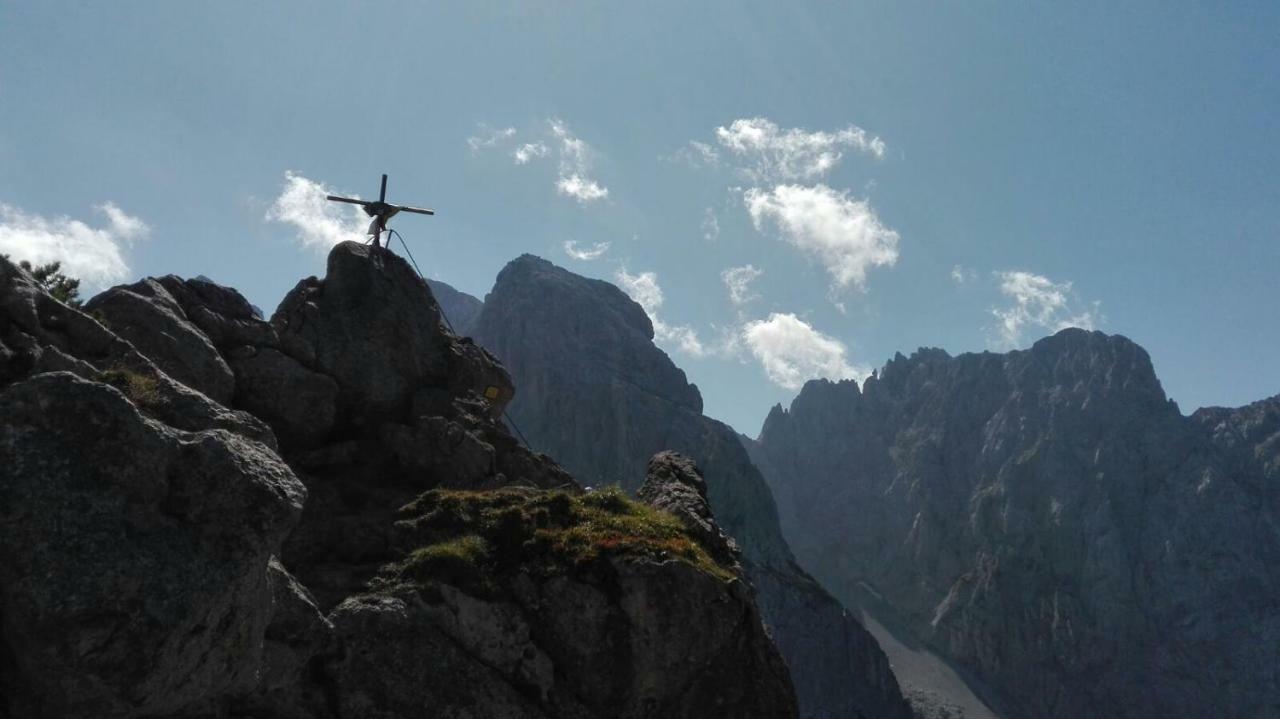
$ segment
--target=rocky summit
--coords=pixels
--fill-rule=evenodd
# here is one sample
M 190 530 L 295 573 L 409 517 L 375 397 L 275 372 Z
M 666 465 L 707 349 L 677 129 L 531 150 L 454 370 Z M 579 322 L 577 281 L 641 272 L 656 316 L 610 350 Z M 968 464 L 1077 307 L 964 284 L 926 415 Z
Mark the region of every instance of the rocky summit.
M 407 717 L 796 717 L 792 679 L 768 634 L 734 545 L 707 505 L 699 469 L 686 457 L 662 454 L 627 481 L 645 484 L 641 502 L 615 490 L 585 491 L 558 463 L 521 445 L 498 419 L 516 391 L 507 370 L 489 353 L 444 327 L 432 290 L 400 258 L 377 248 L 345 242 L 331 251 L 325 277 L 302 279 L 268 322 L 236 291 L 203 279 L 151 278 L 109 290 L 77 310 L 54 299 L 25 271 L 0 258 L 0 718 L 101 717 L 344 719 Z
M 1238 409 L 1205 409 L 1185 417 L 1165 395 L 1144 349 L 1123 337 L 1071 329 L 1039 341 L 1027 351 L 951 356 L 935 348 L 895 358 L 860 388 L 853 382 L 810 381 L 788 409 L 773 408 L 755 447 L 778 501 L 782 523 L 798 557 L 844 600 L 888 607 L 916 639 L 971 674 L 1008 717 L 1276 717 L 1280 706 L 1280 396 Z
M 703 508 L 680 512 L 696 536 L 709 534 L 698 514 L 712 508 L 719 524 L 740 545 L 742 566 L 756 589 L 761 613 L 792 673 L 803 717 L 906 717 L 910 713 L 880 648 L 858 621 L 797 564 L 781 532 L 771 491 L 730 428 L 702 415 L 701 393 L 653 342 L 653 326 L 643 309 L 612 284 L 579 276 L 527 254 L 509 263 L 501 272 L 472 328 L 477 342 L 502 359 L 521 391 L 508 408 L 512 419 L 533 446 L 556 457 L 580 481 L 597 487 L 616 485 L 628 491 L 646 491 L 638 484 L 653 453 L 671 449 L 695 459 L 706 481 L 679 491 L 681 505 Z

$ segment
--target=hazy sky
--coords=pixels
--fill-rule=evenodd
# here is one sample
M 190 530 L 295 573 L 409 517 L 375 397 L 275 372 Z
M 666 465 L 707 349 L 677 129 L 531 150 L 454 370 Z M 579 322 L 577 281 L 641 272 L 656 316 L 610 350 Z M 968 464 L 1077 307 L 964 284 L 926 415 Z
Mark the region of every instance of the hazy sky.
M 326 188 L 370 196 L 386 171 L 391 201 L 435 207 L 438 216 L 394 219 L 426 273 L 482 297 L 505 262 L 526 251 L 624 287 L 651 312 L 661 344 L 702 390 L 708 413 L 754 436 L 770 404 L 788 401 L 809 376 L 861 376 L 899 351 L 937 345 L 953 353 L 1024 346 L 1059 327 L 1073 324 L 1126 335 L 1148 348 L 1167 391 L 1187 411 L 1207 404 L 1242 404 L 1280 391 L 1280 4 L 1096 3 L 691 3 L 374 3 L 0 2 L 0 252 L 64 261 L 91 285 L 108 285 L 157 274 L 204 275 L 237 287 L 269 313 L 300 277 L 322 272 L 326 247 L 363 227 L 343 209 L 316 201 Z

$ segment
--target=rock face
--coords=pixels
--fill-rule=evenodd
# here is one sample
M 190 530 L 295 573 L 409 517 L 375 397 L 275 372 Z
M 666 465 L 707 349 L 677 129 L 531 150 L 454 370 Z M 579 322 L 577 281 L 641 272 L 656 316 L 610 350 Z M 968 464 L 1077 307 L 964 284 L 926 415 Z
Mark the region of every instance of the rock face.
M 788 537 L 800 558 L 839 596 L 853 602 L 868 586 L 896 609 L 918 638 L 988 682 L 1014 717 L 1274 716 L 1280 704 L 1280 618 L 1275 599 L 1280 589 L 1280 396 L 1238 410 L 1208 409 L 1185 418 L 1164 394 L 1145 351 L 1123 337 L 1067 329 L 1023 352 L 952 356 L 936 349 L 896 358 L 860 389 L 853 382 L 810 381 L 787 410 L 773 409 L 758 442 Z
M 702 535 L 686 535 L 676 517 L 647 509 L 616 492 L 578 493 L 507 489 L 482 495 L 444 491 L 430 492 L 405 508 L 401 524 L 403 545 L 419 547 L 399 562 L 385 567 L 374 592 L 346 599 L 330 616 L 349 650 L 324 664 L 339 689 L 340 714 L 359 714 L 363 706 L 378 706 L 389 716 L 412 715 L 426 700 L 437 716 L 586 717 L 688 717 L 723 716 L 796 717 L 795 701 L 784 664 L 766 635 L 748 587 L 731 565 L 719 563 L 711 554 L 726 548 L 712 517 L 707 517 L 708 545 Z M 605 532 L 599 543 L 579 544 L 583 532 Z
M 460 336 L 469 336 L 483 306 L 483 301 L 471 295 L 460 291 L 440 280 L 428 279 L 427 283 L 440 307 L 442 313 L 447 319 L 453 331 Z
M 255 420 L 225 409 L 172 380 L 126 342 L 86 316 L 51 299 L 22 271 L 0 258 L 0 540 L 0 712 L 12 717 L 147 716 L 171 712 L 256 686 L 272 604 L 266 565 L 300 515 L 306 489 L 266 443 L 271 432 Z
M 326 277 L 301 281 L 268 323 L 230 287 L 169 276 L 111 290 L 89 304 L 129 338 L 52 299 L 23 271 L 0 260 L 0 717 L 121 717 L 323 719 L 397 717 L 795 716 L 795 697 L 785 669 L 760 619 L 751 590 L 713 538 L 722 536 L 709 513 L 696 534 L 673 516 L 608 491 L 586 494 L 554 461 L 523 448 L 496 418 L 514 393 L 510 378 L 492 356 L 444 328 L 429 288 L 396 256 L 350 242 L 333 248 Z
M 782 536 L 770 491 L 729 427 L 701 415 L 701 395 L 664 353 L 652 344 L 653 327 L 641 308 L 611 284 L 578 276 L 528 254 L 506 265 L 473 328 L 477 341 L 500 357 L 521 390 L 508 412 L 533 446 L 554 456 L 585 485 L 617 485 L 634 492 L 653 453 L 670 449 L 687 455 L 701 467 L 710 504 L 725 532 L 739 542 L 747 575 L 756 584 L 759 606 L 791 671 L 804 717 L 897 717 L 909 714 L 883 655 L 862 627 L 796 564 Z
M 116 287 L 95 297 L 85 305 L 85 311 L 106 323 L 114 333 L 129 341 L 174 379 L 205 394 L 219 403 L 227 404 L 233 395 L 235 382 L 232 372 L 208 339 L 186 316 L 182 309 L 161 283 L 152 278 L 128 286 Z

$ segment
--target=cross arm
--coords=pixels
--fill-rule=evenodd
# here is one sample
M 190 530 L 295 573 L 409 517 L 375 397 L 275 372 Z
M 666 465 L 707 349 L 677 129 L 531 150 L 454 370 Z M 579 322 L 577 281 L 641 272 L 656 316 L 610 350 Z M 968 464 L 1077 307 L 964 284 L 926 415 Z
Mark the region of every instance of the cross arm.
M 326 199 L 331 201 L 335 201 L 360 205 L 368 205 L 373 204 L 373 202 L 364 200 L 328 195 Z
M 419 214 L 430 215 L 435 215 L 434 210 L 422 208 L 418 208 L 403 206 L 398 206 L 398 209 L 401 211 Z

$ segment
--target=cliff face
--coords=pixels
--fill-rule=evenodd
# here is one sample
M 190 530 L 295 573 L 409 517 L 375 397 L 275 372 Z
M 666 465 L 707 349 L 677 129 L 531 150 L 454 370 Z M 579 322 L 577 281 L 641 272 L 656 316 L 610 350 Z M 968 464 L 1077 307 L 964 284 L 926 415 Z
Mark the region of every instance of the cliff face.
M 451 329 L 459 336 L 469 336 L 476 320 L 483 306 L 483 302 L 474 296 L 460 291 L 440 280 L 428 279 L 427 283 L 442 312 L 447 318 Z
M 331 251 L 326 276 L 301 281 L 267 323 L 231 288 L 169 276 L 109 290 L 78 311 L 52 300 L 27 274 L 0 258 L 0 670 L 0 717 L 262 717 L 335 719 L 416 715 L 532 717 L 795 716 L 790 680 L 761 623 L 751 590 L 716 540 L 719 530 L 696 533 L 675 515 L 609 492 L 586 493 L 553 460 L 524 449 L 496 419 L 515 390 L 495 358 L 443 328 L 430 289 L 397 256 L 347 242 Z
M 988 682 L 1014 717 L 1273 716 L 1280 703 L 1280 616 L 1274 601 L 1280 586 L 1280 397 L 1236 410 L 1204 409 L 1187 419 L 1167 400 L 1144 350 L 1123 337 L 1066 329 L 1023 352 L 953 356 L 936 349 L 896 358 L 860 390 L 853 382 L 810 381 L 786 411 L 776 406 L 764 424 L 757 448 L 779 504 L 782 524 L 798 556 L 838 595 L 853 601 L 869 589 L 895 608 L 918 637 Z
M 654 452 L 671 449 L 694 458 L 705 475 L 710 504 L 723 528 L 741 545 L 745 570 L 755 585 L 762 614 L 791 670 L 805 717 L 904 717 L 908 712 L 882 653 L 858 622 L 795 563 L 781 532 L 770 491 L 729 427 L 701 415 L 701 395 L 664 353 L 652 344 L 653 327 L 641 308 L 611 284 L 578 276 L 528 254 L 505 266 L 472 329 L 478 342 L 501 358 L 522 390 L 508 411 L 531 445 L 554 456 L 585 485 L 617 485 L 634 492 L 646 463 Z

